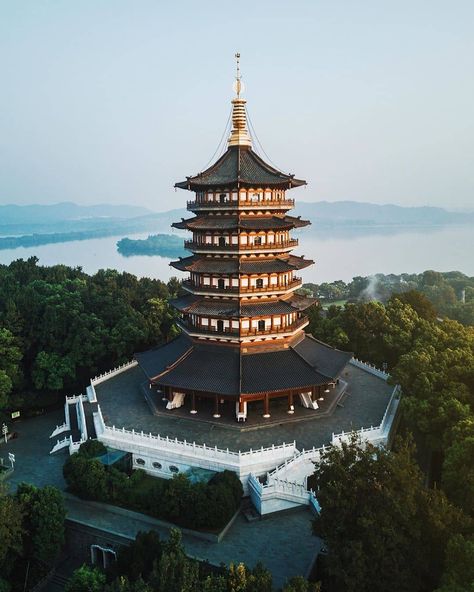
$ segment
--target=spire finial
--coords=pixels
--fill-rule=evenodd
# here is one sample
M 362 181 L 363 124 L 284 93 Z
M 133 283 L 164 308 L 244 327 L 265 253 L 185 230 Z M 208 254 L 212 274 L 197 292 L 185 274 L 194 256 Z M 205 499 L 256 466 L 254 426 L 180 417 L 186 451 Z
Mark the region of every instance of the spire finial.
M 236 73 L 234 87 L 234 91 L 236 92 L 237 98 L 240 98 L 240 94 L 243 90 L 243 84 L 241 80 L 240 65 L 240 54 L 238 51 L 234 56 L 236 60 Z
M 236 91 L 238 99 L 240 97 L 241 85 L 240 63 L 240 54 L 238 51 L 236 54 L 235 52 L 236 64 Z
M 240 54 L 238 51 L 234 56 L 236 60 L 236 73 L 234 85 L 234 90 L 237 96 L 232 100 L 233 108 L 232 116 L 233 128 L 228 142 L 230 146 L 251 146 L 251 142 L 247 127 L 245 105 L 246 101 L 240 97 L 241 92 L 245 89 L 241 79 L 240 64 Z

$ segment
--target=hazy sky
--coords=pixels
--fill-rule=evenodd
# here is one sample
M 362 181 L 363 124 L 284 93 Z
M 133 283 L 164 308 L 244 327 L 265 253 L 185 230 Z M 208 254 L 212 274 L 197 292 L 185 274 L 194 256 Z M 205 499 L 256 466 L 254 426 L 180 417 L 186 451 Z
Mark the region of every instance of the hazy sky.
M 93 0 L 0 0 L 0 203 L 49 203 L 57 201 L 135 203 L 159 210 L 183 206 L 187 193 L 173 191 L 173 183 L 200 171 L 212 156 L 224 129 L 231 103 L 235 51 L 240 50 L 249 111 L 257 133 L 269 158 L 285 170 L 307 179 L 310 185 L 295 196 L 306 201 L 351 199 L 381 203 L 459 207 L 474 206 L 474 1 L 399 0 L 223 1 Z

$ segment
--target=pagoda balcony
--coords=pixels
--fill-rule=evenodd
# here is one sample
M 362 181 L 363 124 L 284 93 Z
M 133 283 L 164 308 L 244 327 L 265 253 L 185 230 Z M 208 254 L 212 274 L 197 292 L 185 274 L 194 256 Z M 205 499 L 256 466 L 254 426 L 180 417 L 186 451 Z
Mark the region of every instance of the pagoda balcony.
M 309 321 L 308 317 L 304 317 L 297 320 L 293 323 L 289 325 L 283 326 L 275 326 L 272 328 L 262 330 L 256 329 L 258 328 L 241 329 L 240 334 L 241 337 L 256 336 L 277 334 L 286 333 L 291 333 L 308 325 Z
M 183 288 L 193 293 L 201 295 L 211 294 L 212 295 L 220 294 L 225 295 L 251 295 L 256 294 L 261 295 L 265 293 L 273 294 L 284 293 L 302 286 L 302 278 L 296 276 L 292 281 L 285 284 L 273 284 L 260 287 L 254 286 L 246 286 L 238 287 L 234 286 L 220 287 L 213 285 L 198 284 L 189 280 L 185 280 L 181 283 Z
M 305 327 L 309 324 L 309 319 L 305 316 L 288 325 L 284 326 L 274 326 L 267 329 L 261 330 L 257 328 L 251 328 L 247 329 L 230 327 L 220 327 L 208 325 L 194 325 L 182 319 L 177 320 L 178 325 L 187 333 L 191 335 L 213 335 L 232 338 L 241 338 L 256 337 L 274 335 L 291 334 Z
M 284 199 L 280 200 L 275 200 L 253 201 L 249 200 L 241 201 L 233 201 L 227 200 L 222 202 L 214 201 L 198 201 L 200 200 L 187 201 L 187 209 L 190 211 L 208 211 L 217 210 L 221 211 L 234 210 L 244 210 L 248 209 L 252 210 L 265 209 L 287 210 L 293 208 L 295 203 L 295 199 Z
M 257 252 L 269 252 L 287 250 L 297 247 L 299 243 L 298 239 L 289 239 L 291 240 L 272 243 L 254 244 L 226 244 L 222 245 L 202 243 L 190 240 L 185 241 L 184 246 L 185 248 L 194 252 L 212 252 L 216 253 L 220 252 L 237 254 L 242 252 L 246 253 L 254 251 Z

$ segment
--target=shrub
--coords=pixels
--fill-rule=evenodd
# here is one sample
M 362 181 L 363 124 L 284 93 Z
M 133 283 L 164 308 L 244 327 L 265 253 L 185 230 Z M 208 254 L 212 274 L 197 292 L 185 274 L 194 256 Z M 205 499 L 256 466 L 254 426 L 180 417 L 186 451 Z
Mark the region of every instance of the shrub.
M 97 440 L 90 439 L 85 442 L 80 446 L 79 450 L 79 454 L 87 458 L 95 458 L 104 454 L 107 452 L 107 449 L 103 443 Z

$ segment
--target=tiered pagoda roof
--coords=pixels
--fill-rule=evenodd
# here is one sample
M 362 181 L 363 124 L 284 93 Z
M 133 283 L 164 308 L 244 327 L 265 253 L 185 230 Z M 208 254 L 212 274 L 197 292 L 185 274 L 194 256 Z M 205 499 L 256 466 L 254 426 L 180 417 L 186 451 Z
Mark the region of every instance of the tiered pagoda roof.
M 260 186 L 289 189 L 305 185 L 306 181 L 294 178 L 294 175 L 284 174 L 263 161 L 249 146 L 243 145 L 232 146 L 221 156 L 217 162 L 204 171 L 194 176 L 187 177 L 186 181 L 176 183 L 174 187 L 196 191 L 201 191 L 208 188 L 219 188 L 234 187 L 239 188 Z
M 284 191 L 307 183 L 269 165 L 252 150 L 252 142 L 247 127 L 245 100 L 240 97 L 240 79 L 238 74 L 236 84 L 237 96 L 233 101 L 232 129 L 226 152 L 208 169 L 179 183 L 176 187 L 196 192 L 195 198 L 187 207 L 198 215 L 173 224 L 174 228 L 193 231 L 193 239 L 184 245 L 194 254 L 170 263 L 176 269 L 191 273 L 183 285 L 188 293 L 170 302 L 180 315 L 178 324 L 183 332 L 177 339 L 155 350 L 137 354 L 137 360 L 152 384 L 159 386 L 174 406 L 175 395 L 182 405 L 182 397 L 189 396 L 192 402 L 192 413 L 196 413 L 196 395 L 215 398 L 215 418 L 219 417 L 220 395 L 235 399 L 241 414 L 245 415 L 247 402 L 264 399 L 264 418 L 269 417 L 269 398 L 275 396 L 288 396 L 288 413 L 294 413 L 293 396 L 300 396 L 306 407 L 317 409 L 316 399 L 331 390 L 327 387 L 335 382 L 352 355 L 334 349 L 305 334 L 303 329 L 310 323 L 304 313 L 316 300 L 294 292 L 302 283 L 293 273 L 312 264 L 311 260 L 289 253 L 299 243 L 289 235 L 291 230 L 307 226 L 311 222 L 287 214 L 295 202 L 286 198 Z
M 203 215 L 173 223 L 172 226 L 177 229 L 200 230 L 283 230 L 287 230 L 304 227 L 310 225 L 310 221 L 300 219 L 300 217 L 274 215 L 270 216 L 241 215 L 235 216 L 223 214 L 224 215 Z

